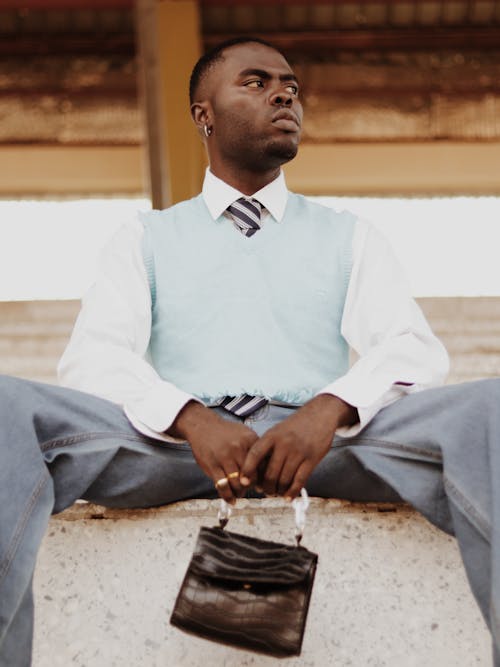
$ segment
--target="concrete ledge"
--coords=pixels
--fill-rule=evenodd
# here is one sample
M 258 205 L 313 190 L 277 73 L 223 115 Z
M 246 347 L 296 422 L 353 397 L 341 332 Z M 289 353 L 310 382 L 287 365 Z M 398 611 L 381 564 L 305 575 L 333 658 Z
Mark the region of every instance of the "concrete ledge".
M 444 667 L 491 666 L 489 635 L 468 587 L 455 540 L 437 530 L 406 505 L 353 504 L 335 500 L 312 499 L 304 543 L 319 554 L 319 564 L 301 657 L 283 661 L 291 666 L 407 667 L 429 665 Z M 196 500 L 150 510 L 117 511 L 80 503 L 52 519 L 40 552 L 35 579 L 36 611 L 35 626 L 34 667 L 115 667 L 200 667 L 267 666 L 277 664 L 277 660 L 228 648 L 183 634 L 167 623 L 200 526 L 216 524 L 218 501 Z M 279 499 L 240 500 L 229 525 L 231 530 L 292 543 L 294 518 L 289 507 Z

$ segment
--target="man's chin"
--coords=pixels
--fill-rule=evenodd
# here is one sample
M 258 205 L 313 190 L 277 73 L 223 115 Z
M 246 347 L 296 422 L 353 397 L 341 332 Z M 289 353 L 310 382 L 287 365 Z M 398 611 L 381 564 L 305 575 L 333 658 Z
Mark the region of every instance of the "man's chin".
M 281 165 L 292 160 L 297 155 L 298 149 L 298 142 L 294 143 L 290 142 L 274 142 L 268 146 L 267 154 L 279 161 Z

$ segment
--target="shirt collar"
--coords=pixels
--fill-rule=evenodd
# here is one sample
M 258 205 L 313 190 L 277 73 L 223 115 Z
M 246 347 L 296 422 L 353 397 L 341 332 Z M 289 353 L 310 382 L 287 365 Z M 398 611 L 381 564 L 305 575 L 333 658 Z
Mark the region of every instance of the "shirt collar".
M 216 176 L 207 168 L 205 175 L 202 191 L 203 198 L 213 219 L 216 220 L 222 215 L 229 205 L 233 203 L 238 198 L 246 196 Z M 288 197 L 288 192 L 283 172 L 281 170 L 279 174 L 274 180 L 252 195 L 256 199 L 262 204 L 278 223 L 282 221 Z

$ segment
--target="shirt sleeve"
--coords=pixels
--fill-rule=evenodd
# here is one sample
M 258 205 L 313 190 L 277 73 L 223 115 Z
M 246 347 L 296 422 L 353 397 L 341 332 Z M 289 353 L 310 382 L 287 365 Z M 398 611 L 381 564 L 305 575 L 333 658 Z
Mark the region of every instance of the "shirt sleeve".
M 406 394 L 444 383 L 449 369 L 449 360 L 445 348 L 432 332 L 421 310 L 412 297 L 408 281 L 387 240 L 371 224 L 358 219 L 353 239 L 353 265 L 342 320 L 341 333 L 358 357 L 347 373 L 318 392 L 335 395 L 358 409 L 359 423 L 338 430 L 339 435 L 353 436 L 366 426 L 379 410 Z
M 121 227 L 104 249 L 101 255 L 96 280 L 82 299 L 82 307 L 69 342 L 58 366 L 58 377 L 61 385 L 94 394 L 121 405 L 134 426 L 143 433 L 164 440 L 176 440 L 163 434 L 171 425 L 180 411 L 188 401 L 197 399 L 161 378 L 146 358 L 151 330 L 151 294 L 142 256 L 143 225 L 138 218 Z

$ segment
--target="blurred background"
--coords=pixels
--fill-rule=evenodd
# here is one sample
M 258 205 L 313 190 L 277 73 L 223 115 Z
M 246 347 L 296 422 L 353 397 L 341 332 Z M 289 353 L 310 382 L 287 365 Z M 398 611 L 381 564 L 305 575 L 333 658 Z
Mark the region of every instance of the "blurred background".
M 388 236 L 410 279 L 414 294 L 453 357 L 451 381 L 500 375 L 500 111 L 500 0 L 344 0 L 340 2 L 277 0 L 0 0 L 0 372 L 55 382 L 55 366 L 67 340 L 82 294 L 94 278 L 98 253 L 120 224 L 139 209 L 164 207 L 198 193 L 205 168 L 203 149 L 189 118 L 187 84 L 192 65 L 205 49 L 233 35 L 253 35 L 266 39 L 283 50 L 300 78 L 305 112 L 303 143 L 299 156 L 285 169 L 290 189 L 312 196 L 338 209 L 348 208 L 371 220 Z

